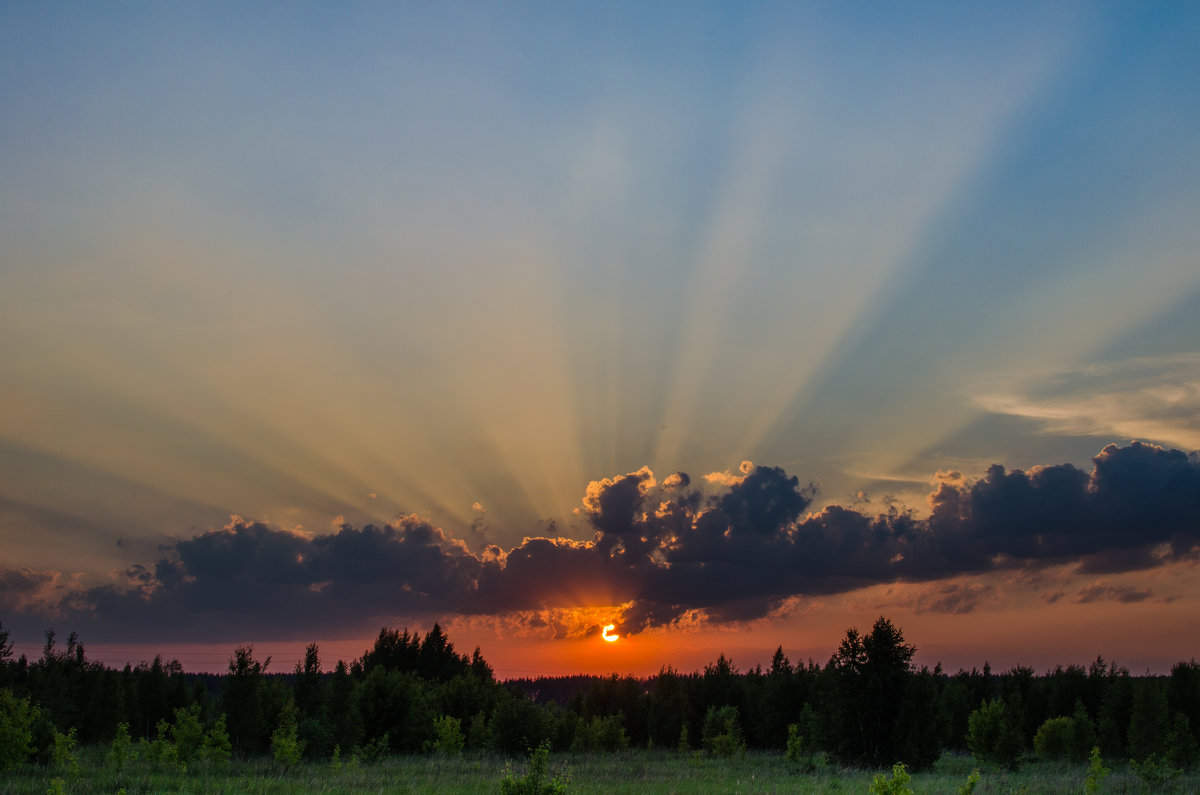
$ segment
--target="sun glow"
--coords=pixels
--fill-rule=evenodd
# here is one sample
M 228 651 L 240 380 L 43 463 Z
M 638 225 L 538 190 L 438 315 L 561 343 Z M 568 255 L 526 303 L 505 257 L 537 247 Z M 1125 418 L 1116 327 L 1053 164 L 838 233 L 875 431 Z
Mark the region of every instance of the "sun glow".
M 610 634 L 615 628 L 615 624 L 608 624 L 603 628 L 601 636 L 606 642 L 614 642 L 618 640 L 620 636 L 616 634 Z

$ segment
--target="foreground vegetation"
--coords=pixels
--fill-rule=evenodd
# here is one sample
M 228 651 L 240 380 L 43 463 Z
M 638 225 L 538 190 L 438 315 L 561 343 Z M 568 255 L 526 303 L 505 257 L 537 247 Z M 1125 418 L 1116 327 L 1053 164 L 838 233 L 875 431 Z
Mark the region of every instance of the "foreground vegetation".
M 348 761 L 282 765 L 265 758 L 235 761 L 219 767 L 201 765 L 185 771 L 140 762 L 117 771 L 103 748 L 93 747 L 78 752 L 78 771 L 26 763 L 0 779 L 0 793 L 150 793 L 154 792 L 331 793 L 373 792 L 388 793 L 460 793 L 501 792 L 506 775 L 513 781 L 528 777 L 528 760 L 517 764 L 495 753 L 469 753 L 451 757 L 437 754 L 389 756 L 370 764 Z M 820 769 L 806 769 L 773 752 L 752 752 L 733 758 L 650 750 L 627 750 L 617 753 L 566 753 L 550 755 L 546 780 L 569 778 L 568 793 L 821 793 L 898 793 L 904 790 L 892 787 L 895 775 L 822 765 Z M 1200 791 L 1200 776 L 1193 772 L 1165 782 L 1147 783 L 1127 767 L 1111 771 L 1090 791 L 1088 766 L 1030 762 L 1016 771 L 988 766 L 969 756 L 946 755 L 931 770 L 912 774 L 907 786 L 912 793 L 956 795 L 968 791 L 972 771 L 982 771 L 973 793 L 1144 793 Z M 888 788 L 872 785 L 883 778 Z
M 421 792 L 498 790 L 509 793 L 597 792 L 868 791 L 896 795 L 912 792 L 1127 792 L 1200 791 L 1196 770 L 1200 752 L 1200 663 L 1181 662 L 1168 677 L 1138 676 L 1098 658 L 1088 669 L 1074 666 L 1037 675 L 1026 667 L 995 674 L 987 668 L 950 674 L 913 666 L 914 647 L 882 616 L 866 634 L 851 628 L 826 665 L 791 663 L 780 648 L 768 668 L 740 672 L 724 655 L 700 672 L 684 675 L 665 667 L 656 677 L 562 677 L 499 683 L 479 652 L 460 656 L 436 623 L 426 636 L 384 629 L 364 656 L 324 673 L 315 643 L 290 674 L 271 674 L 248 646 L 233 650 L 227 675 L 186 674 L 178 663 L 156 660 L 119 671 L 89 660 L 74 634 L 61 651 L 50 631 L 40 660 L 12 659 L 6 632 L 0 626 L 0 769 L 4 791 L 340 791 Z

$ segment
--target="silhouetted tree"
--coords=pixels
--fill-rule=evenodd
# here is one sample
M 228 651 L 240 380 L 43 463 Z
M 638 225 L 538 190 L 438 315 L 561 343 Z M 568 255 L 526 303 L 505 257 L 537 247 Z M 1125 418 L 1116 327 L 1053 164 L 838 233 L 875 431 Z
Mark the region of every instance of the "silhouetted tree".
M 297 662 L 294 672 L 295 679 L 294 688 L 294 700 L 299 720 L 309 717 L 318 716 L 323 717 L 323 708 L 322 675 L 318 644 L 311 643 L 306 646 L 304 659 Z
M 372 648 L 363 654 L 358 666 L 364 676 L 370 674 L 375 667 L 381 667 L 389 671 L 413 671 L 417 670 L 421 644 L 419 634 L 410 635 L 406 628 L 403 632 L 382 628 Z
M 237 647 L 229 663 L 228 675 L 225 680 L 221 700 L 221 707 L 227 718 L 227 729 L 234 751 L 240 754 L 256 753 L 266 749 L 273 722 L 267 713 L 264 673 L 270 662 L 270 656 L 260 663 L 253 658 L 253 646 Z
M 828 712 L 832 720 L 826 725 L 827 739 L 835 756 L 845 763 L 858 766 L 883 767 L 901 761 L 896 743 L 896 725 L 911 670 L 911 661 L 916 648 L 905 643 L 901 631 L 881 615 L 867 635 L 861 635 L 854 627 L 849 630 L 828 664 L 833 684 L 833 699 Z
M 429 704 L 429 696 L 423 681 L 411 671 L 389 671 L 381 667 L 374 667 L 363 684 L 359 702 L 365 741 L 375 741 L 386 735 L 390 749 L 399 752 L 420 752 L 426 742 L 433 739 L 433 725 L 435 716 Z
M 542 743 L 550 741 L 555 733 L 547 711 L 524 696 L 508 693 L 504 693 L 498 700 L 491 718 L 491 731 L 494 750 L 513 756 L 526 754 L 530 749 L 539 747 Z
M 359 685 L 352 677 L 346 662 L 339 660 L 329 680 L 326 703 L 326 723 L 330 728 L 334 745 L 348 752 L 362 741 L 362 723 L 359 705 Z
M 1155 677 L 1138 680 L 1135 688 L 1128 737 L 1130 757 L 1140 762 L 1155 754 L 1163 755 L 1166 751 L 1166 742 L 1170 719 L 1166 689 L 1163 682 Z
M 688 717 L 688 700 L 686 687 L 679 674 L 669 666 L 661 669 L 653 681 L 648 710 L 648 734 L 655 747 L 670 748 L 675 746 Z

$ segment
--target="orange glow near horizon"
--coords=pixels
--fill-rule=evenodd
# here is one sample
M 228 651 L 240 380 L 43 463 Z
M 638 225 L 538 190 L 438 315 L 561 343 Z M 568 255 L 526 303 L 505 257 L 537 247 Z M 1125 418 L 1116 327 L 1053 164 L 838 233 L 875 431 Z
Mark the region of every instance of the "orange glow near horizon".
M 1108 575 L 1099 580 L 1065 565 L 1028 574 L 999 572 L 931 583 L 887 584 L 795 604 L 788 613 L 748 623 L 696 623 L 615 635 L 625 605 L 562 608 L 496 617 L 457 618 L 444 621 L 443 628 L 459 654 L 468 654 L 477 646 L 499 680 L 527 677 L 616 674 L 650 678 L 667 665 L 683 673 L 699 672 L 723 654 L 742 672 L 770 664 L 773 652 L 780 646 L 792 663 L 825 664 L 850 626 L 866 631 L 877 616 L 886 615 L 917 648 L 916 664 L 932 667 L 940 662 L 947 673 L 989 664 L 995 672 L 1026 664 L 1041 674 L 1057 665 L 1087 665 L 1099 655 L 1135 673 L 1167 674 L 1174 663 L 1200 655 L 1194 636 L 1200 592 L 1195 563 L 1189 561 L 1160 566 L 1153 581 L 1138 573 Z M 164 660 L 179 659 L 186 671 L 226 673 L 235 646 L 252 642 L 256 660 L 271 659 L 269 673 L 286 673 L 304 658 L 307 640 L 206 643 L 111 643 L 85 635 L 87 657 L 118 668 L 163 656 Z M 373 646 L 374 632 L 356 638 L 316 639 L 324 671 L 357 658 Z M 1119 594 L 1125 589 L 1145 589 L 1150 593 L 1133 601 L 1091 599 L 1087 594 L 1101 585 Z M 43 651 L 40 639 L 14 637 L 14 654 L 37 660 Z M 954 610 L 937 602 L 964 593 L 969 609 Z M 395 622 L 396 626 L 424 634 L 432 625 Z M 1050 602 L 1046 594 L 1062 594 Z

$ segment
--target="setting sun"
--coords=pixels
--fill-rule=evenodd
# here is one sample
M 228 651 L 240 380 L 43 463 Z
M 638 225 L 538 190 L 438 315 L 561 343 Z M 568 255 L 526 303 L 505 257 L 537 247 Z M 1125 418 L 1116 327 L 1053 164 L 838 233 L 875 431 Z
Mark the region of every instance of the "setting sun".
M 608 642 L 616 642 L 620 636 L 616 634 L 610 634 L 611 631 L 615 629 L 615 624 L 609 624 L 604 627 L 602 631 L 602 638 Z

